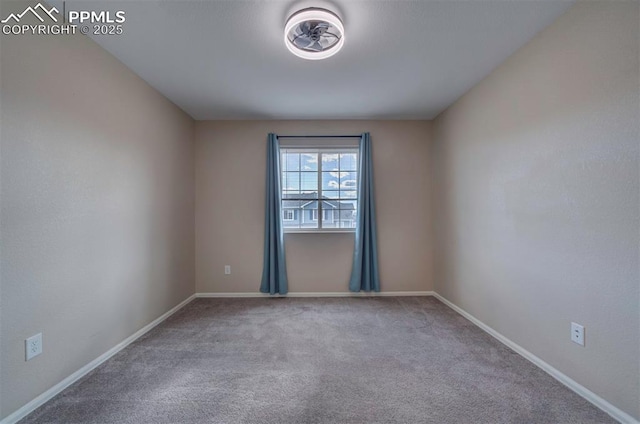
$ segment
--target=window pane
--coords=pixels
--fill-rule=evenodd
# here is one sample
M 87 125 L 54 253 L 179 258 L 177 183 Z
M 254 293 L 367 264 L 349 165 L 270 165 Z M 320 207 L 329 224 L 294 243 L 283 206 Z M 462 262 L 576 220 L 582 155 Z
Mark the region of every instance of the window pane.
M 323 190 L 323 197 L 327 199 L 338 199 L 340 196 L 340 192 L 335 190 Z
M 341 173 L 332 171 L 333 172 L 322 172 L 322 187 L 323 191 L 328 190 L 338 190 L 340 186 L 339 180 L 340 182 L 339 174 Z
M 339 203 L 339 208 L 345 210 L 351 210 L 355 211 L 357 207 L 357 201 L 355 200 L 347 200 L 341 199 Z
M 357 172 L 333 171 L 328 172 L 323 172 L 323 190 L 348 189 L 352 190 L 357 189 Z
M 301 156 L 301 171 L 318 171 L 318 153 L 302 153 Z
M 283 200 L 282 202 L 282 206 L 283 210 L 287 209 L 296 210 L 296 211 L 300 209 L 301 203 L 307 203 L 303 201 L 293 200 Z
M 341 200 L 339 204 L 340 211 L 339 212 L 340 228 L 355 228 L 356 224 L 357 210 L 357 200 Z
M 283 201 L 285 199 L 289 199 L 300 198 L 301 196 L 300 192 L 296 190 L 291 190 L 287 191 L 283 191 L 282 197 Z
M 340 171 L 340 188 L 342 189 L 357 190 L 357 176 L 358 178 L 357 172 L 348 172 Z
M 323 211 L 323 228 L 339 228 L 338 212 L 335 208 L 328 208 Z
M 329 153 L 322 153 L 322 171 L 337 171 L 339 166 L 339 154 Z
M 339 211 L 340 219 L 340 228 L 356 228 L 356 211 L 351 209 L 342 209 Z
M 283 154 L 282 167 L 284 172 L 291 171 L 300 171 L 300 153 L 291 153 L 287 152 Z
M 323 208 L 327 210 L 339 209 L 339 202 L 340 201 L 327 199 L 323 201 Z
M 356 171 L 358 163 L 357 162 L 357 153 L 348 153 L 344 154 L 340 154 L 340 170 L 352 171 Z
M 300 201 L 283 200 L 282 203 L 283 225 L 286 228 L 299 228 L 300 208 Z
M 340 193 L 340 198 L 343 199 L 355 199 L 357 196 L 357 191 L 345 190 L 341 190 Z
M 301 214 L 300 228 L 318 228 L 317 209 L 318 203 L 317 201 L 307 202 L 302 201 Z
M 301 190 L 307 192 L 314 192 L 318 190 L 318 172 L 302 172 L 299 174 L 301 181 Z
M 284 172 L 283 175 L 282 187 L 283 191 L 286 190 L 293 190 L 300 191 L 300 172 Z

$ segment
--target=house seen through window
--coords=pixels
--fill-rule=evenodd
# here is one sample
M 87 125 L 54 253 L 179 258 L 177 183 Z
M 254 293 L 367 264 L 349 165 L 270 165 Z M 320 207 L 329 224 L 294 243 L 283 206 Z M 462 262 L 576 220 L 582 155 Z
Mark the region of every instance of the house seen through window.
M 358 153 L 357 149 L 347 149 L 325 148 L 321 149 L 297 148 L 281 148 L 282 221 L 285 231 L 354 231 L 356 224 L 357 205 Z

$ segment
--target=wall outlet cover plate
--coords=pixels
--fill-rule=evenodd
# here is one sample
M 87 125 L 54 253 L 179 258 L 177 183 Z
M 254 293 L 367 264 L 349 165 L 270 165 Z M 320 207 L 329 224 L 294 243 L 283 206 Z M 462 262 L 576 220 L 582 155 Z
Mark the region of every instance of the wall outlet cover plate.
M 585 345 L 584 336 L 584 328 L 582 325 L 572 322 L 571 325 L 571 339 L 573 342 L 583 346 Z
M 39 333 L 30 337 L 25 340 L 25 360 L 28 361 L 36 356 L 40 355 L 42 352 L 42 333 Z

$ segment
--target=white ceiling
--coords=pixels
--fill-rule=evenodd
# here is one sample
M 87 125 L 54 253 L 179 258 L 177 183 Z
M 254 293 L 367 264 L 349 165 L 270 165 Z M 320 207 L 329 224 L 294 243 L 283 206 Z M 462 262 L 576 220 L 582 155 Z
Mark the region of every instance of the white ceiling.
M 125 10 L 124 34 L 94 37 L 97 42 L 150 84 L 196 119 L 431 119 L 452 103 L 569 7 L 574 0 L 453 0 L 431 1 L 379 0 L 305 1 L 259 0 L 147 0 L 143 1 L 67 1 L 67 8 L 94 10 Z M 286 18 L 294 11 L 309 6 L 326 7 L 341 15 L 345 25 L 345 46 L 336 56 L 320 61 L 309 61 L 294 57 L 283 43 L 283 29 Z M 60 9 L 63 1 L 49 1 Z

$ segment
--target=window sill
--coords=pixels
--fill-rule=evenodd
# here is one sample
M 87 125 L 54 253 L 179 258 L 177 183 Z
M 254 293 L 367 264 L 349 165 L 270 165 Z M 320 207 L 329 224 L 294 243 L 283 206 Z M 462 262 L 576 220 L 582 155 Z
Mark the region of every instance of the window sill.
M 334 234 L 338 233 L 345 234 L 355 234 L 355 229 L 325 229 L 319 230 L 297 229 L 284 229 L 285 236 L 287 234 Z

